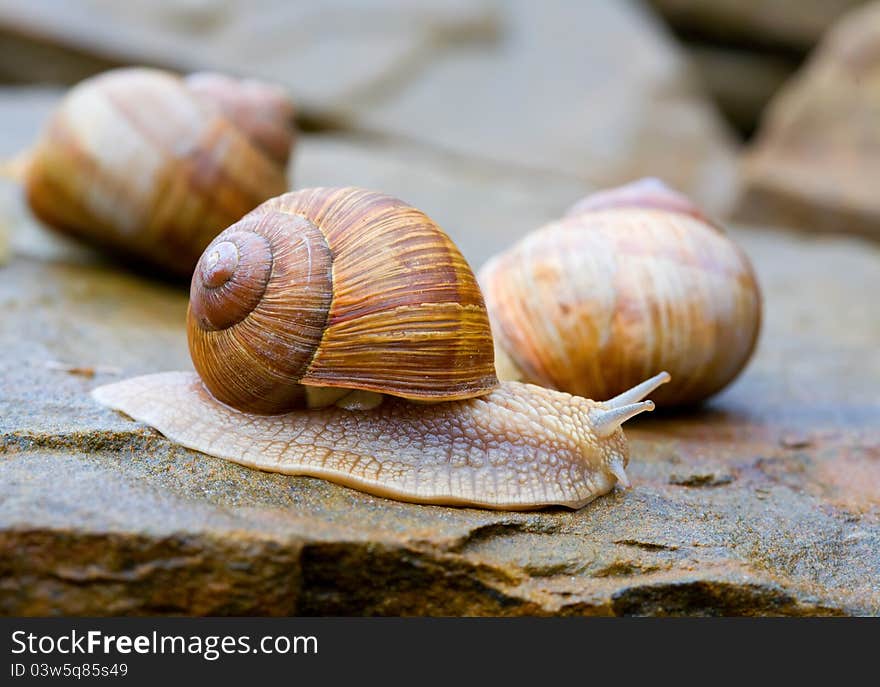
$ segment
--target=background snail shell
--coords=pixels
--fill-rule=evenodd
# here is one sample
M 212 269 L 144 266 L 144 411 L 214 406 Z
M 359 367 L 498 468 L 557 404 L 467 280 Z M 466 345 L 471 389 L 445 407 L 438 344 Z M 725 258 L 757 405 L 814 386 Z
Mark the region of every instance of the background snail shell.
M 618 485 L 630 486 L 625 471 L 630 452 L 620 424 L 639 413 L 653 408 L 653 402 L 640 400 L 670 377 L 664 372 L 605 404 L 528 384 L 507 381 L 483 397 L 427 405 L 410 403 L 402 399 L 385 399 L 380 406 L 367 410 L 348 410 L 335 407 L 296 411 L 283 415 L 254 415 L 238 411 L 215 400 L 194 373 L 172 372 L 137 377 L 97 388 L 92 393 L 97 401 L 156 428 L 175 443 L 241 464 L 273 472 L 320 477 L 381 496 L 420 503 L 480 506 L 493 509 L 526 510 L 552 505 L 579 508 Z
M 285 194 L 261 205 L 217 236 L 205 251 L 193 274 L 187 323 L 189 344 L 194 366 L 210 392 L 220 401 L 241 410 L 258 413 L 278 413 L 313 403 L 307 392 L 315 387 L 364 390 L 408 398 L 436 401 L 459 399 L 484 394 L 496 386 L 491 331 L 482 295 L 471 269 L 449 237 L 425 214 L 388 195 L 355 188 L 315 188 Z
M 220 231 L 260 203 L 288 189 L 286 167 L 295 136 L 292 104 L 278 88 L 253 81 L 242 81 L 214 74 L 197 74 L 184 78 L 154 69 L 128 68 L 111 71 L 83 81 L 67 93 L 29 156 L 24 175 L 28 203 L 39 218 L 57 230 L 158 267 L 170 273 L 189 276 L 204 247 Z
M 754 348 L 760 328 L 760 293 L 751 265 L 743 252 L 691 202 L 652 179 L 593 195 L 575 205 L 566 217 L 537 230 L 505 252 L 489 260 L 479 274 L 492 324 L 499 378 L 523 380 L 595 399 L 616 395 L 660 368 L 670 371 L 673 381 L 655 394 L 657 404 L 687 404 L 703 400 L 723 388 L 743 369 Z

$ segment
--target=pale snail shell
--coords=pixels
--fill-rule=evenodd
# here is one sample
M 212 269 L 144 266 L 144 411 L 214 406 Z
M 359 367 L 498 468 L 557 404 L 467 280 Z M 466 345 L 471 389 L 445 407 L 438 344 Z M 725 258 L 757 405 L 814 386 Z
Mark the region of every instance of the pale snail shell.
M 148 68 L 123 68 L 104 73 L 77 84 L 62 100 L 32 151 L 25 158 L 23 174 L 27 200 L 34 213 L 51 228 L 169 273 L 188 277 L 202 251 L 218 232 L 262 202 L 288 189 L 287 166 L 295 135 L 293 106 L 281 90 L 271 85 L 214 74 L 194 74 L 186 77 Z
M 673 380 L 653 397 L 659 405 L 691 404 L 709 397 L 728 385 L 745 366 L 757 342 L 761 317 L 761 294 L 749 260 L 741 249 L 684 196 L 649 178 L 629 185 L 595 194 L 575 205 L 563 219 L 544 226 L 485 264 L 479 277 L 489 311 L 496 345 L 496 362 L 499 378 L 525 381 L 594 398 L 616 395 L 659 369 L 669 370 Z
M 205 252 L 194 274 L 188 327 L 193 361 L 200 374 L 176 372 L 139 377 L 95 389 L 96 400 L 150 425 L 183 446 L 263 470 L 320 477 L 376 494 L 406 501 L 517 510 L 556 505 L 578 508 L 619 485 L 629 486 L 624 469 L 630 454 L 620 424 L 654 405 L 642 398 L 669 378 L 664 372 L 603 404 L 517 381 L 498 385 L 493 367 L 493 344 L 483 301 L 474 275 L 452 242 L 426 215 L 396 199 L 363 189 L 315 189 L 298 190 L 267 202 L 217 237 Z

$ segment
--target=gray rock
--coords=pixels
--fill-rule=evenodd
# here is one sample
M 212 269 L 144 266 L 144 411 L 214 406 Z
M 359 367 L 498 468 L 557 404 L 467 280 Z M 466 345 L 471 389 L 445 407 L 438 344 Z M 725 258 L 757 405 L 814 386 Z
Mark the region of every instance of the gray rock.
M 880 324 L 861 295 L 879 287 L 878 250 L 853 241 L 796 239 L 773 233 L 737 231 L 734 235 L 752 255 L 766 291 L 766 326 L 756 358 L 739 381 L 702 410 L 639 421 L 626 431 L 632 442 L 631 491 L 611 494 L 576 512 L 552 511 L 524 514 L 411 505 L 369 496 L 319 480 L 254 471 L 174 446 L 153 431 L 91 403 L 89 389 L 127 374 L 188 367 L 183 326 L 185 297 L 180 291 L 100 266 L 44 262 L 20 256 L 0 272 L 1 343 L 6 373 L 0 379 L 0 614 L 460 614 L 477 615 L 562 614 L 768 614 L 880 614 L 880 484 L 876 456 L 880 438 L 880 360 L 874 355 Z
M 799 61 L 785 56 L 697 43 L 690 43 L 687 53 L 700 76 L 701 82 L 726 118 L 746 137 L 752 135 L 766 106 L 784 83 L 795 71 Z
M 576 174 L 592 185 L 611 186 L 645 175 L 659 176 L 695 197 L 714 213 L 727 211 L 736 177 L 731 163 L 732 141 L 712 106 L 701 97 L 685 61 L 650 16 L 632 2 L 567 3 L 562 0 L 538 3 L 519 0 L 504 4 L 508 14 L 503 41 L 441 56 L 425 66 L 418 80 L 359 107 L 357 122 L 372 129 L 406 136 L 453 152 L 520 166 Z
M 404 0 L 336 0 L 332 2 L 267 0 L 245 3 L 209 0 L 182 3 L 171 0 L 128 2 L 123 6 L 112 0 L 72 0 L 62 3 L 45 0 L 24 3 L 0 0 L 0 28 L 15 37 L 36 40 L 39 44 L 60 45 L 109 62 L 137 62 L 191 71 L 206 68 L 276 80 L 292 87 L 299 101 L 309 108 L 347 102 L 362 91 L 393 79 L 413 63 L 430 56 L 445 40 L 490 40 L 498 31 L 498 16 L 488 1 Z
M 372 132 L 387 138 L 405 139 L 451 153 L 522 168 L 578 176 L 585 185 L 606 186 L 648 174 L 661 176 L 697 198 L 718 215 L 729 209 L 735 180 L 732 140 L 711 105 L 703 100 L 680 54 L 654 19 L 633 2 L 573 3 L 562 2 L 453 3 L 388 0 L 284 3 L 272 0 L 240 7 L 216 0 L 187 4 L 187 11 L 170 2 L 126 4 L 125 12 L 109 0 L 78 0 L 60 5 L 43 0 L 23 4 L 0 0 L 0 27 L 20 42 L 28 36 L 109 60 L 142 62 L 186 70 L 209 68 L 260 77 L 288 85 L 299 104 L 305 121 L 310 125 Z
M 746 153 L 742 170 L 742 190 L 736 206 L 736 216 L 741 220 L 784 225 L 805 230 L 859 234 L 880 239 L 880 197 L 877 193 L 876 180 L 880 174 L 880 128 L 877 124 L 877 111 L 880 106 L 880 92 L 871 86 L 880 76 L 880 3 L 873 3 L 847 15 L 829 33 L 804 67 L 771 103 L 754 143 Z
M 817 42 L 827 28 L 841 15 L 849 9 L 866 1 L 864 0 L 648 0 L 669 22 L 679 30 L 724 42 L 732 42 L 800 51 L 807 51 Z

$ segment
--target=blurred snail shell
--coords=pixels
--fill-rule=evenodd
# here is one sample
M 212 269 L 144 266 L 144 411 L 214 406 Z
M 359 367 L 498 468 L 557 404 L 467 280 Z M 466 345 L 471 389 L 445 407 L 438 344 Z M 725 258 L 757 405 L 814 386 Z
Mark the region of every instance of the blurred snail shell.
M 271 85 L 214 74 L 195 74 L 184 78 L 152 68 L 115 69 L 79 83 L 62 100 L 26 161 L 23 176 L 28 203 L 38 217 L 56 230 L 173 274 L 189 276 L 201 252 L 219 231 L 265 200 L 288 189 L 286 169 L 295 134 L 293 106 L 281 90 Z
M 479 276 L 489 312 L 496 344 L 496 364 L 500 378 L 526 381 L 592 398 L 614 396 L 658 369 L 669 370 L 673 380 L 654 396 L 660 406 L 699 402 L 722 389 L 736 377 L 751 356 L 760 330 L 761 298 L 755 275 L 746 255 L 686 197 L 669 189 L 656 180 L 650 179 L 592 195 L 575 205 L 563 219 L 544 226 L 486 263 Z
M 150 425 L 183 446 L 262 470 L 320 477 L 378 495 L 414 502 L 519 510 L 558 504 L 578 508 L 619 485 L 628 486 L 625 468 L 630 454 L 620 424 L 654 405 L 642 398 L 670 377 L 663 372 L 611 401 L 600 403 L 529 384 L 496 382 L 489 320 L 476 279 L 455 245 L 425 214 L 390 196 L 355 188 L 317 188 L 288 193 L 263 204 L 216 237 L 200 260 L 193 275 L 188 323 L 190 350 L 197 373 L 173 372 L 138 377 L 94 389 L 95 400 Z

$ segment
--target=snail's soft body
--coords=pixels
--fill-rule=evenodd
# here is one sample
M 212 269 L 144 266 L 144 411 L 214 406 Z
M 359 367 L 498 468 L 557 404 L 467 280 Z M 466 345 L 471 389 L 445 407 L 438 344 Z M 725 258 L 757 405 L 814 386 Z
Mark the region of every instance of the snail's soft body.
M 485 264 L 479 275 L 491 321 L 496 348 L 496 362 L 499 378 L 525 381 L 595 398 L 614 396 L 659 369 L 669 370 L 673 381 L 658 392 L 654 400 L 661 406 L 699 402 L 722 389 L 743 369 L 754 348 L 760 327 L 761 302 L 759 288 L 748 258 L 730 238 L 681 195 L 650 179 L 624 187 L 596 194 L 575 205 L 566 217 L 540 228 Z
M 629 486 L 624 470 L 629 460 L 628 446 L 620 425 L 631 416 L 654 407 L 651 402 L 639 400 L 669 377 L 663 372 L 620 398 L 601 403 L 532 385 L 509 382 L 478 398 L 423 405 L 387 396 L 379 406 L 366 410 L 351 410 L 334 406 L 275 415 L 259 415 L 238 411 L 216 400 L 194 373 L 174 372 L 138 377 L 98 388 L 92 393 L 99 402 L 152 426 L 177 444 L 265 471 L 320 477 L 376 495 L 417 503 L 478 506 L 492 509 L 525 510 L 555 505 L 579 508 L 618 485 Z
M 58 231 L 173 274 L 188 277 L 202 251 L 219 231 L 265 200 L 288 189 L 287 164 L 294 139 L 293 106 L 280 90 L 270 85 L 212 74 L 196 74 L 186 77 L 155 69 L 128 68 L 113 70 L 81 82 L 66 95 L 52 115 L 39 140 L 20 164 L 28 203 L 39 218 Z

